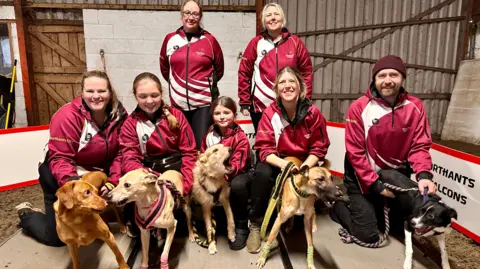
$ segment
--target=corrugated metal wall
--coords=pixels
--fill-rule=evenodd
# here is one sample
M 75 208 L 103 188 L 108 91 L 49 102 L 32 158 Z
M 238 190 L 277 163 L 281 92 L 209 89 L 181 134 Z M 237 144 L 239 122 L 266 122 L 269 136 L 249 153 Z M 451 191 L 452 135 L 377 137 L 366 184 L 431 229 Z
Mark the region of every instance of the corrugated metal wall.
M 90 4 L 141 4 L 164 5 L 181 5 L 183 2 L 183 0 L 93 0 L 95 1 L 87 0 L 34 0 L 28 2 L 41 3 L 68 3 L 83 4 L 81 3 Z M 201 3 L 203 5 L 238 5 L 242 6 L 255 5 L 256 0 L 202 0 Z
M 266 2 L 277 2 L 283 7 L 287 18 L 287 26 L 292 33 L 388 23 L 405 21 L 418 14 L 435 6 L 445 0 L 287 0 Z M 457 66 L 457 56 L 459 37 L 464 38 L 459 33 L 460 21 L 435 23 L 409 26 L 404 27 L 346 56 L 358 57 L 375 60 L 387 54 L 399 55 L 407 63 L 455 70 Z M 315 71 L 314 93 L 335 94 L 356 94 L 364 92 L 369 83 L 373 64 L 355 61 L 337 60 Z M 323 34 L 302 37 L 310 52 L 334 54 L 338 54 L 390 28 L 375 29 Z M 409 68 L 405 88 L 411 93 L 450 93 L 453 89 L 455 74 L 444 72 L 440 72 Z M 424 100 L 424 104 L 427 110 L 432 133 L 440 135 L 448 106 L 448 100 Z M 462 0 L 457 0 L 421 19 L 428 19 L 461 16 Z M 330 118 L 331 100 L 317 100 L 316 103 L 328 120 Z M 342 100 L 339 105 L 342 122 L 349 106 L 353 100 Z M 312 57 L 315 66 L 328 59 L 317 57 Z

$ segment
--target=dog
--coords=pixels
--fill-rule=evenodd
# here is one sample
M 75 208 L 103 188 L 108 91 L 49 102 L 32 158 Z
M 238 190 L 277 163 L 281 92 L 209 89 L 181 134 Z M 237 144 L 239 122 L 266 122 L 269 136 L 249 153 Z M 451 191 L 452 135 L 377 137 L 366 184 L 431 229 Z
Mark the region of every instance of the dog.
M 348 202 L 348 197 L 334 184 L 332 176 L 329 170 L 330 162 L 326 159 L 322 166 L 317 166 L 310 168 L 306 165 L 301 167 L 297 173 L 295 173 L 284 182 L 280 210 L 274 223 L 269 236 L 261 254 L 256 263 L 258 268 L 262 268 L 265 264 L 272 243 L 279 233 L 281 225 L 291 218 L 295 215 L 304 215 L 304 220 L 305 232 L 308 246 L 307 257 L 307 269 L 314 269 L 313 256 L 313 241 L 312 237 L 313 229 L 313 224 L 315 221 L 315 211 L 314 204 L 316 199 L 321 199 L 331 205 L 337 200 L 342 200 Z M 285 160 L 292 162 L 298 166 L 302 163 L 298 158 L 288 157 Z
M 230 191 L 230 187 L 228 183 L 225 179 L 225 174 L 229 174 L 229 166 L 228 162 L 231 155 L 231 149 L 221 144 L 217 144 L 210 147 L 203 153 L 199 157 L 193 170 L 194 180 L 191 197 L 195 201 L 201 205 L 207 233 L 207 238 L 208 250 L 211 255 L 217 253 L 216 242 L 214 236 L 214 231 L 212 225 L 212 208 L 218 204 L 222 204 L 226 213 L 227 223 L 228 238 L 231 242 L 235 242 L 235 227 L 233 215 L 229 199 Z M 187 225 L 192 226 L 191 221 Z
M 148 269 L 148 258 L 150 238 L 150 229 L 159 228 L 167 229 L 164 248 L 160 259 L 161 269 L 168 269 L 168 257 L 170 249 L 176 229 L 177 221 L 174 216 L 174 212 L 176 208 L 183 207 L 188 222 L 190 222 L 191 215 L 191 211 L 187 209 L 189 204 L 188 197 L 185 199 L 183 192 L 182 174 L 173 170 L 166 171 L 159 176 L 148 172 L 145 168 L 140 168 L 126 173 L 120 180 L 120 184 L 109 193 L 109 198 L 119 206 L 122 206 L 129 202 L 135 202 L 135 218 L 141 232 L 142 254 L 141 269 Z M 189 237 L 193 238 L 193 232 L 189 226 Z
M 412 234 L 419 236 L 426 237 L 435 235 L 438 241 L 441 253 L 442 269 L 450 269 L 445 242 L 445 235 L 451 231 L 451 222 L 458 218 L 456 210 L 446 205 L 438 195 L 426 196 L 422 195 L 418 190 L 418 184 L 394 170 L 381 170 L 379 174 L 382 182 L 396 186 L 405 189 L 411 189 L 411 191 L 401 191 L 391 190 L 399 201 L 405 218 L 405 257 L 403 269 L 412 269 L 412 257 L 413 253 L 412 244 Z
M 100 239 L 107 243 L 115 255 L 118 264 L 120 269 L 129 269 L 117 245 L 114 237 L 107 225 L 99 215 L 108 205 L 106 201 L 98 195 L 98 190 L 107 179 L 107 175 L 102 172 L 91 172 L 84 175 L 81 180 L 67 182 L 67 183 L 57 190 L 56 195 L 58 199 L 53 205 L 55 213 L 56 223 L 56 229 L 60 240 L 67 244 L 72 261 L 74 269 L 80 269 L 78 254 L 78 247 L 82 245 L 89 245 L 96 239 Z

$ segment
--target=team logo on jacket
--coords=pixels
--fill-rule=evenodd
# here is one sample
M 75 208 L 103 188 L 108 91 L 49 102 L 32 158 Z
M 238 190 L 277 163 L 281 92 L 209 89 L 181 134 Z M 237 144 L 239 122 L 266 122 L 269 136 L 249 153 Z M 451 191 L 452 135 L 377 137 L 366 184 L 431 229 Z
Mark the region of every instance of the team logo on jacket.
M 90 141 L 92 138 L 92 134 L 91 133 L 87 133 L 85 137 L 86 142 L 87 141 Z
M 286 54 L 286 57 L 290 59 L 293 59 L 294 55 L 293 52 L 288 52 L 290 53 Z
M 262 53 L 262 56 L 266 55 L 267 51 L 266 50 L 262 50 L 261 55 Z
M 309 134 L 307 134 L 303 136 L 307 139 L 309 139 L 311 135 Z
M 380 121 L 376 118 L 375 117 L 372 121 L 373 126 L 374 125 L 377 125 L 379 122 Z
M 196 50 L 196 54 L 201 56 L 205 55 L 204 49 L 202 48 L 200 48 L 197 52 Z
M 148 135 L 146 134 L 145 133 L 142 137 L 142 141 L 145 142 L 148 140 Z
M 175 51 L 179 49 L 179 46 L 177 45 L 176 44 L 173 48 Z

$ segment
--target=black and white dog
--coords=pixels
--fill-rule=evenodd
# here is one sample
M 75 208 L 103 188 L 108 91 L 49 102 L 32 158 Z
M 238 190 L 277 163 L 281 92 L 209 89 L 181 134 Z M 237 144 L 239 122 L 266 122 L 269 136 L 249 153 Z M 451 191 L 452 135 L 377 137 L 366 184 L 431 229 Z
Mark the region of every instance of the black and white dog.
M 451 231 L 450 226 L 452 221 L 457 219 L 457 212 L 452 208 L 443 203 L 438 195 L 429 196 L 421 194 L 418 190 L 418 184 L 402 174 L 394 170 L 383 170 L 379 172 L 381 181 L 404 189 L 413 189 L 410 191 L 403 192 L 401 191 L 391 190 L 400 202 L 404 215 L 406 221 L 405 226 L 405 252 L 404 269 L 412 269 L 412 257 L 413 253 L 412 242 L 412 233 L 424 237 L 435 235 L 438 241 L 441 253 L 442 269 L 450 269 L 445 242 L 445 235 Z

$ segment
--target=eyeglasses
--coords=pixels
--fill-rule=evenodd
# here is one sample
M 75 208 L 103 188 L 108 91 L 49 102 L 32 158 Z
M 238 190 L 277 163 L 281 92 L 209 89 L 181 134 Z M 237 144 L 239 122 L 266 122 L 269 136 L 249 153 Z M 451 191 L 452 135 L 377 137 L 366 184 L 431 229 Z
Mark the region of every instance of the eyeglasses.
M 200 17 L 200 13 L 196 12 L 184 11 L 182 12 L 184 17 L 188 17 L 187 18 L 191 16 L 196 19 L 198 19 Z

